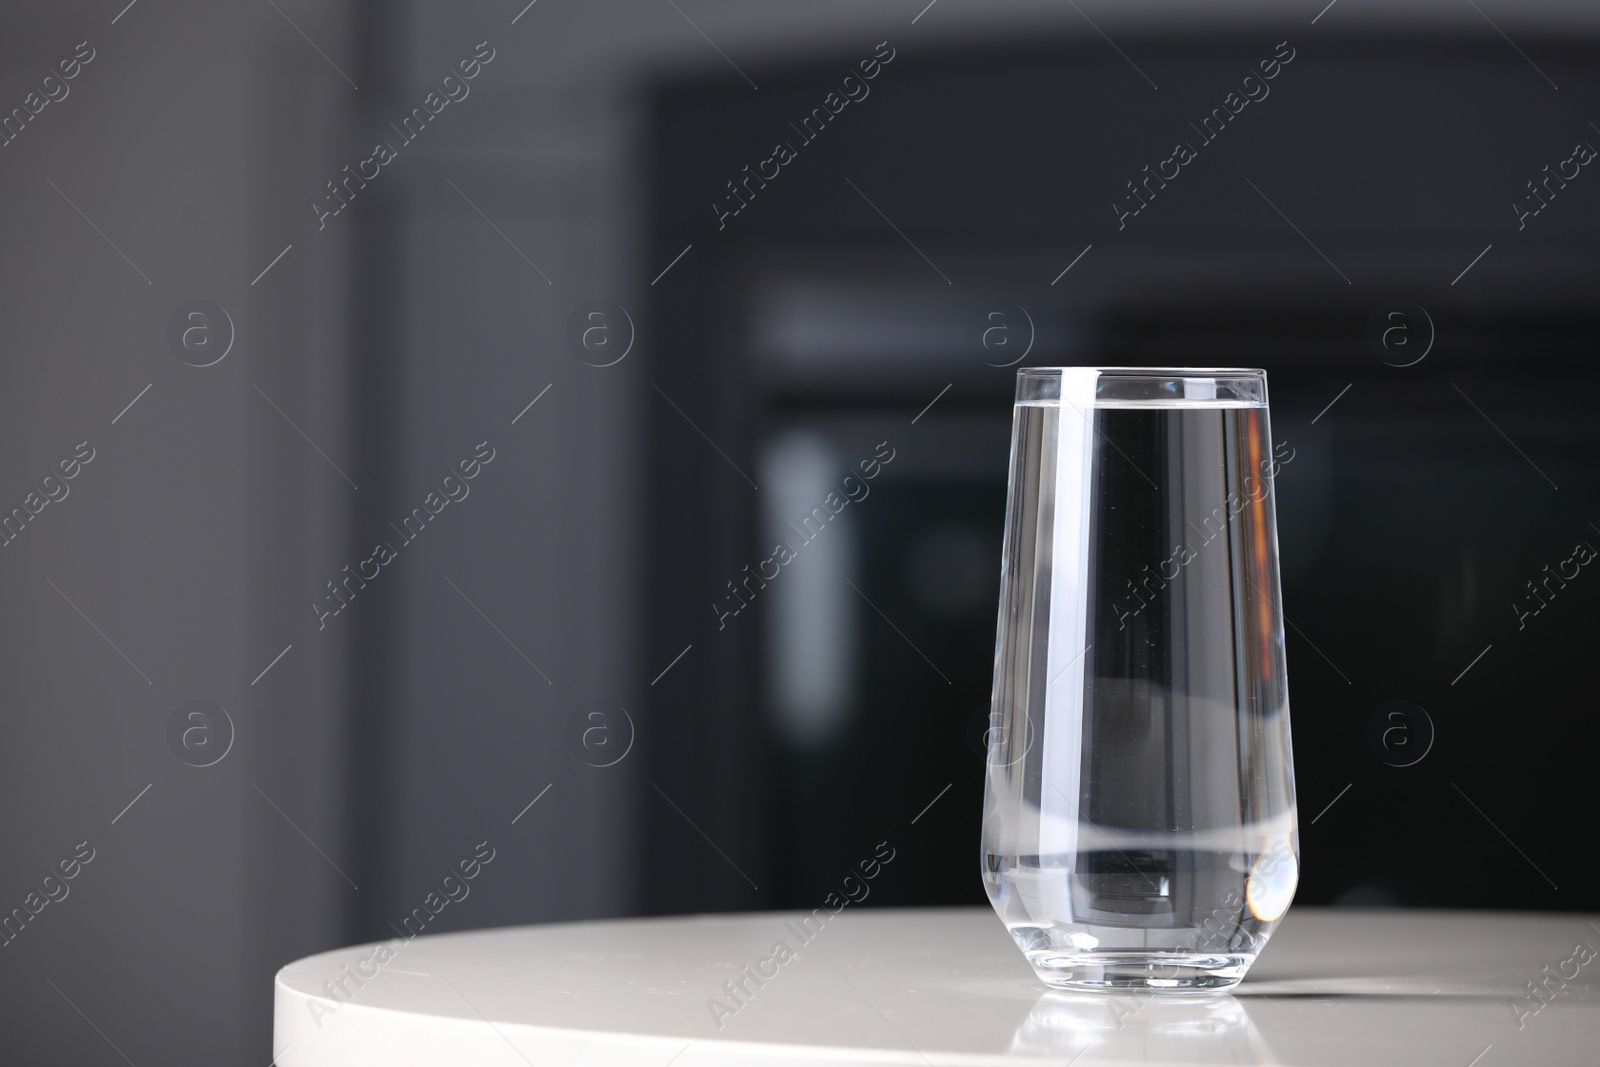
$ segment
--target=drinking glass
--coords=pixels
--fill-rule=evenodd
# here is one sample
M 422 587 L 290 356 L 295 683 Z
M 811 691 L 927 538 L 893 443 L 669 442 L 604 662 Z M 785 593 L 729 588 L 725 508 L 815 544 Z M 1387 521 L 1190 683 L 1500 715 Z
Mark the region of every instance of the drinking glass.
M 1284 456 L 1272 451 L 1264 371 L 1249 369 L 1072 368 L 1023 368 L 1017 380 L 983 826 L 983 876 L 990 901 L 1040 978 L 1052 987 L 1208 991 L 1238 984 L 1290 903 L 1298 879 L 1298 850 L 1272 485 Z

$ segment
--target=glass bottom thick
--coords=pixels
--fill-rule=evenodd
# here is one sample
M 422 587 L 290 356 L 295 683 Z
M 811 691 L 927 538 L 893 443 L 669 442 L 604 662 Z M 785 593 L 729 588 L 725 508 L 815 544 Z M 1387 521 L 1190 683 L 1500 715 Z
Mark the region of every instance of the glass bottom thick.
M 1056 949 L 1027 953 L 1029 960 L 1040 979 L 1052 987 L 1072 990 L 1106 992 L 1148 991 L 1166 993 L 1205 993 L 1226 990 L 1238 985 L 1254 960 L 1254 955 L 1127 951 L 1123 952 L 1063 952 Z

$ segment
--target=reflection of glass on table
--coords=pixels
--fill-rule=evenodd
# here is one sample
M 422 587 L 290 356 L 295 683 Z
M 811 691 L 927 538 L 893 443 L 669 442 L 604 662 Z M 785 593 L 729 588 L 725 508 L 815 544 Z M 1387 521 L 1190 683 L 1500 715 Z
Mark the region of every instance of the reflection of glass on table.
M 1092 1050 L 1094 1061 L 1229 1063 L 1271 1064 L 1279 1062 L 1257 1028 L 1243 1002 L 1227 994 L 1181 999 L 1155 999 L 1153 994 L 1106 999 L 1085 997 L 1076 993 L 1051 991 L 1042 995 L 1017 1030 L 1010 1052 L 1072 1059 Z

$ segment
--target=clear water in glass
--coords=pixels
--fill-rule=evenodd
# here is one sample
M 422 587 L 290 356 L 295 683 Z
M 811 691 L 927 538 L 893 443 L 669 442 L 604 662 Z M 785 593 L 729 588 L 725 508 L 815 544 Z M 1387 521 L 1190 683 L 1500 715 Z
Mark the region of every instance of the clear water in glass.
M 1029 368 L 1018 375 L 983 827 L 982 876 L 995 909 L 1043 982 L 1076 989 L 1212 990 L 1239 982 L 1291 902 L 1299 864 L 1272 485 L 1283 456 L 1273 454 L 1264 373 L 1256 370 Z

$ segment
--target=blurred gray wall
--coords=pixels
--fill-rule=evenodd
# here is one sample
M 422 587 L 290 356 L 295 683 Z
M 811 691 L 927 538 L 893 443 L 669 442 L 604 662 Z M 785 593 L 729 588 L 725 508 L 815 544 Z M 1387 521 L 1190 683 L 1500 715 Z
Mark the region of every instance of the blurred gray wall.
M 349 665 L 342 634 L 304 641 L 302 595 L 322 582 L 321 547 L 342 539 L 354 492 L 260 394 L 268 396 L 332 457 L 351 452 L 346 242 L 334 233 L 314 251 L 300 244 L 257 286 L 250 283 L 287 242 L 280 225 L 330 167 L 323 147 L 348 141 L 349 88 L 272 6 L 141 1 L 124 11 L 121 4 L 9 5 L 0 15 L 0 99 L 8 115 L 36 89 L 57 94 L 0 153 L 0 323 L 0 496 L 9 515 L 81 441 L 94 456 L 0 553 L 0 598 L 8 607 L 0 650 L 6 697 L 0 725 L 0 805 L 7 814 L 0 873 L 0 908 L 29 910 L 29 893 L 59 892 L 0 951 L 0 1044 L 7 1062 L 116 1062 L 108 1040 L 136 1062 L 266 1062 L 268 977 L 278 960 L 317 949 L 340 935 L 343 882 L 298 832 L 335 857 L 348 846 L 338 781 L 348 753 L 341 718 Z M 235 335 L 225 359 L 203 369 L 178 360 L 165 339 L 170 313 L 194 298 L 222 306 Z M 205 769 L 181 762 L 166 741 L 173 709 L 196 698 L 225 708 L 235 739 L 225 758 Z M 303 14 L 302 26 L 334 55 L 349 47 L 349 13 L 337 2 Z M 65 883 L 42 880 L 85 841 L 94 858 Z M 63 60 L 92 49 L 93 59 L 66 82 L 43 82 Z M 296 647 L 253 688 L 251 682 L 291 640 Z M 228 731 L 219 720 L 205 727 L 219 745 Z
M 888 39 L 912 48 L 1037 32 L 1094 33 L 1071 7 L 1032 1 L 783 5 L 629 0 L 395 4 L 76 0 L 0 9 L 0 111 L 9 112 L 85 39 L 95 57 L 0 155 L 0 515 L 20 506 L 83 441 L 95 456 L 0 552 L 0 668 L 6 681 L 0 729 L 0 916 L 62 889 L 0 949 L 0 1049 L 8 1062 L 119 1063 L 109 1044 L 136 1063 L 267 1063 L 272 972 L 285 961 L 382 930 L 410 912 L 446 868 L 488 839 L 498 852 L 473 897 L 441 916 L 437 929 L 629 913 L 641 878 L 633 813 L 647 788 L 631 764 L 589 768 L 569 748 L 573 710 L 588 699 L 634 704 L 664 664 L 641 662 L 635 599 L 651 517 L 639 506 L 647 321 L 631 358 L 606 369 L 580 363 L 564 342 L 569 315 L 587 299 L 638 307 L 662 264 L 640 262 L 638 90 L 661 72 L 762 62 Z M 481 40 L 496 50 L 471 89 L 322 230 L 308 205 Z M 320 630 L 311 603 L 485 439 L 497 456 L 435 523 Z M 232 321 L 233 347 L 212 367 L 183 362 L 166 340 L 169 316 L 196 298 L 217 303 Z M 174 709 L 197 698 L 225 708 L 233 746 L 210 767 L 168 740 Z M 1443 2 L 1388 9 L 1345 0 L 1323 20 L 1431 19 L 1476 26 L 1477 14 Z M 1494 11 L 1503 29 L 1595 18 L 1572 2 Z M 1143 4 L 1091 11 L 1109 32 L 1171 19 L 1171 6 Z M 1228 4 L 1205 16 L 1281 25 L 1282 5 Z M 67 883 L 42 881 L 84 841 L 95 857 Z

